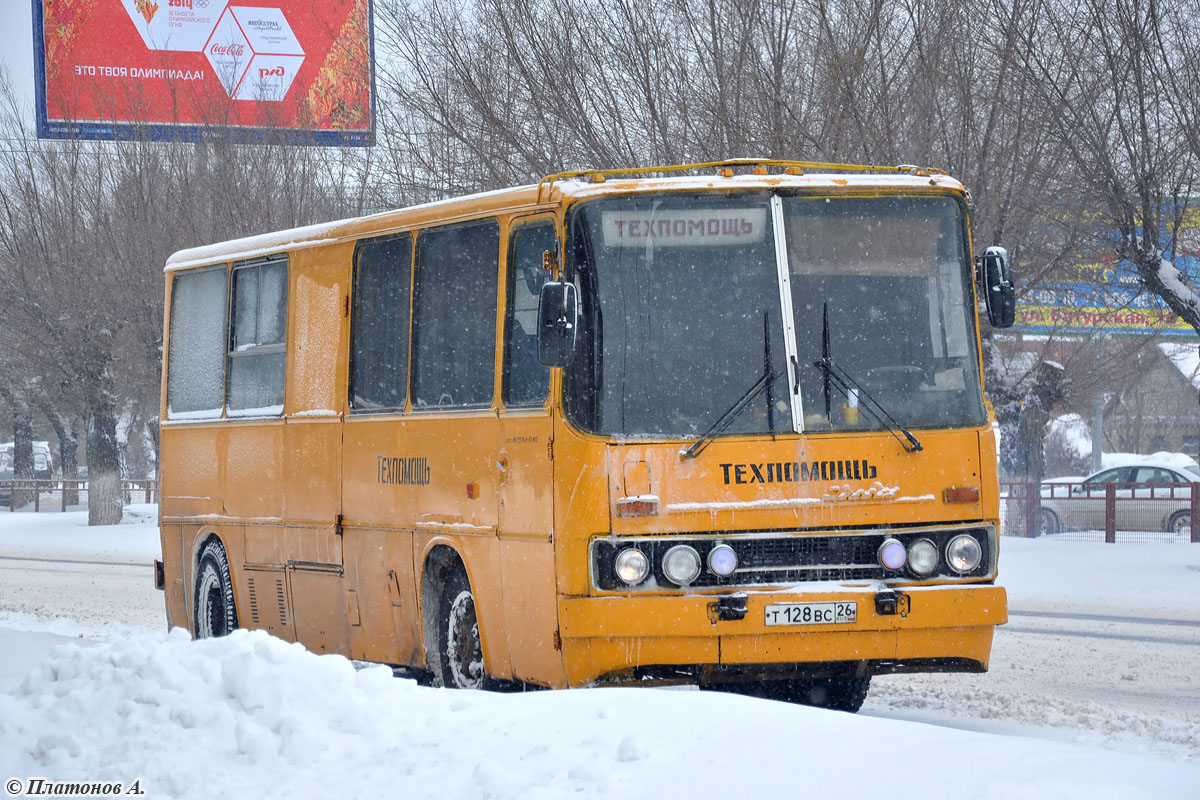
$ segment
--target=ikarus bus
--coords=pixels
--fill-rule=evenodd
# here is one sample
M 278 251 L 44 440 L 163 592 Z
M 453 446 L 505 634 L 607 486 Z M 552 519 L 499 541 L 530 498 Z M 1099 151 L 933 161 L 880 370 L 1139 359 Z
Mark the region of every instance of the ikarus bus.
M 932 169 L 739 160 L 716 163 L 558 174 L 532 185 L 184 251 L 169 259 L 161 451 L 163 564 L 168 621 L 203 636 L 256 627 L 315 650 L 408 667 L 453 688 L 522 683 L 557 688 L 621 682 L 688 682 L 850 710 L 860 707 L 873 674 L 987 670 L 994 626 L 1007 620 L 1005 592 L 997 586 L 998 506 L 995 442 L 982 382 L 978 305 L 996 328 L 1012 323 L 1014 301 L 1008 254 L 999 247 L 972 258 L 968 193 L 956 179 Z

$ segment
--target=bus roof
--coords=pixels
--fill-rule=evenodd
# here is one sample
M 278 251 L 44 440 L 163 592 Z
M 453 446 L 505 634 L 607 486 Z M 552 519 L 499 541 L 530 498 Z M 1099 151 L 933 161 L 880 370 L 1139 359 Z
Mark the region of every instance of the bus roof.
M 863 170 L 855 172 L 807 172 L 800 174 L 680 175 L 648 178 L 624 177 L 621 170 L 573 173 L 547 177 L 540 183 L 468 195 L 374 214 L 252 236 L 178 251 L 168 258 L 165 272 L 262 257 L 304 247 L 310 247 L 437 222 L 446 222 L 492 212 L 583 199 L 604 195 L 670 191 L 782 189 L 890 191 L 937 190 L 963 193 L 963 184 L 942 172 L 889 167 L 885 173 Z

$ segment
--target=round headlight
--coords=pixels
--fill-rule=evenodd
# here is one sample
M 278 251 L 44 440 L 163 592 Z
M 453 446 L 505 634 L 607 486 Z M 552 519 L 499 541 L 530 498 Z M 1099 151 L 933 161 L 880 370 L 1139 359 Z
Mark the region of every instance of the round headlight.
M 736 570 L 738 562 L 737 556 L 733 548 L 725 544 L 718 544 L 709 551 L 707 561 L 709 570 L 720 577 L 728 577 Z
M 629 585 L 635 585 L 645 579 L 649 571 L 650 563 L 646 555 L 636 548 L 626 548 L 618 553 L 615 559 L 615 570 L 618 577 L 625 583 Z
M 687 545 L 677 545 L 670 548 L 663 557 L 662 568 L 666 577 L 673 582 L 682 586 L 690 584 L 699 576 L 701 569 L 701 558 L 695 549 Z
M 982 555 L 982 549 L 979 543 L 974 537 L 967 534 L 962 534 L 951 539 L 946 548 L 946 559 L 951 568 L 960 573 L 969 573 L 979 565 Z
M 911 571 L 915 574 L 921 576 L 926 576 L 932 573 L 937 566 L 939 555 L 937 548 L 930 539 L 919 539 L 911 544 L 908 549 L 908 564 Z
M 892 538 L 888 538 L 881 545 L 878 552 L 878 558 L 880 563 L 888 570 L 895 571 L 902 569 L 906 562 L 907 554 L 905 547 L 899 540 Z

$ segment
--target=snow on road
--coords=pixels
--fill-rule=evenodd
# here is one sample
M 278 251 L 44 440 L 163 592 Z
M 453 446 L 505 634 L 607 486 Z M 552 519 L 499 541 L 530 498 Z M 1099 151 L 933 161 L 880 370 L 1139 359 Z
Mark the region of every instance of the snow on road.
M 539 798 L 544 797 L 739 797 L 795 791 L 817 796 L 1194 798 L 1200 780 L 1200 545 L 1111 545 L 1004 539 L 1001 564 L 1013 614 L 1011 624 L 997 631 L 991 672 L 985 675 L 919 675 L 876 678 L 863 712 L 856 716 L 715 693 L 650 689 L 601 689 L 504 695 L 429 690 L 376 667 L 358 671 L 342 657 L 316 655 L 256 632 L 193 644 L 181 632 L 163 633 L 162 595 L 152 589 L 147 564 L 158 552 L 152 506 L 140 508 L 129 525 L 89 530 L 81 514 L 0 514 L 0 778 L 143 779 L 150 796 L 358 796 Z

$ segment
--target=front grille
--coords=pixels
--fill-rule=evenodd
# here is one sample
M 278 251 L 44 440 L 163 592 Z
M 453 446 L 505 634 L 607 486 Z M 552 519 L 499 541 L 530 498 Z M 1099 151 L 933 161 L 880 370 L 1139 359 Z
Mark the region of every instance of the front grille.
M 718 544 L 730 545 L 738 556 L 738 567 L 732 576 L 722 578 L 704 568 L 692 587 L 729 587 L 821 581 L 956 578 L 984 577 L 990 569 L 990 529 L 982 527 L 926 530 L 892 530 L 864 533 L 714 533 L 631 538 L 611 537 L 594 539 L 592 545 L 592 561 L 595 583 L 601 590 L 622 590 L 656 588 L 678 588 L 666 578 L 661 569 L 662 557 L 671 546 L 687 544 L 696 549 L 705 565 L 709 551 Z M 896 538 L 906 545 L 918 539 L 930 539 L 943 555 L 932 576 L 921 578 L 904 570 L 897 572 L 888 571 L 878 563 L 877 552 L 887 538 Z M 966 576 L 953 572 L 945 562 L 944 549 L 949 540 L 960 533 L 970 533 L 979 541 L 984 553 L 980 565 Z M 619 551 L 630 546 L 639 548 L 650 559 L 652 579 L 634 588 L 625 584 L 615 575 L 614 558 Z

